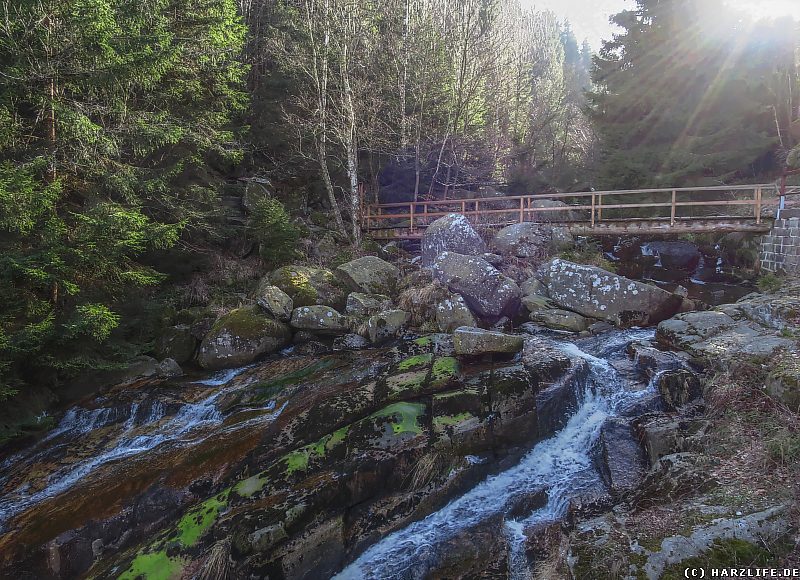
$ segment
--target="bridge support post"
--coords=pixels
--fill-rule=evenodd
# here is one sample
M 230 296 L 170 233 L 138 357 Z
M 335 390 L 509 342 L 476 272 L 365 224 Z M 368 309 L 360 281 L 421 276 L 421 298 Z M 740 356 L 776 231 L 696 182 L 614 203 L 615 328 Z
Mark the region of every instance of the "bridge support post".
M 677 194 L 676 190 L 672 190 L 671 199 L 671 207 L 670 226 L 674 226 L 675 222 L 676 212 L 676 200 Z
M 782 270 L 789 274 L 800 274 L 800 210 L 784 210 L 779 218 L 775 220 L 772 230 L 762 238 L 759 264 L 761 269 L 770 272 L 777 272 Z

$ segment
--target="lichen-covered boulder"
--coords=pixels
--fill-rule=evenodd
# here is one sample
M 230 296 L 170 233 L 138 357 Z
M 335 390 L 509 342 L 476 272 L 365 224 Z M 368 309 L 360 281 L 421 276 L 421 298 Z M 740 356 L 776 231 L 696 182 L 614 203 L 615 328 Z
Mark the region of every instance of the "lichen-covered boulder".
M 469 222 L 462 214 L 449 214 L 436 220 L 426 229 L 421 242 L 421 248 L 422 266 L 432 266 L 438 256 L 444 252 L 455 252 L 460 254 L 476 256 L 487 252 L 486 244 Z
M 274 352 L 287 345 L 291 339 L 291 331 L 286 325 L 269 317 L 257 304 L 236 309 L 219 319 L 213 326 L 208 334 L 203 340 L 198 351 L 197 361 L 203 368 L 214 370 L 239 366 L 250 363 L 260 356 Z
M 410 314 L 402 310 L 388 310 L 372 316 L 368 321 L 367 327 L 370 341 L 374 344 L 378 344 L 385 341 L 398 336 L 406 327 L 410 320 Z
M 347 292 L 341 281 L 330 270 L 298 265 L 288 265 L 275 270 L 270 276 L 270 282 L 289 296 L 292 300 L 295 308 L 303 306 L 324 305 L 340 310 L 344 308 Z
M 309 331 L 319 334 L 327 334 L 334 335 L 347 333 L 350 329 L 350 324 L 348 319 L 336 310 L 330 307 L 321 305 L 297 307 L 292 313 L 290 324 L 294 329 Z
M 282 290 L 276 286 L 272 285 L 269 276 L 265 276 L 259 283 L 253 295 L 257 304 L 278 320 L 285 321 L 289 321 L 294 306 L 292 298 Z
M 523 258 L 545 257 L 550 250 L 559 250 L 571 246 L 574 241 L 568 229 L 564 227 L 555 227 L 548 224 L 528 222 L 524 222 L 507 226 L 498 232 L 491 242 L 491 248 L 498 253 Z
M 625 278 L 594 266 L 582 265 L 556 258 L 541 267 L 540 276 L 547 289 L 548 296 L 561 308 L 579 313 L 584 316 L 606 320 L 620 326 L 625 327 L 658 323 L 674 315 L 680 309 L 682 302 L 681 298 L 660 288 Z
M 743 355 L 765 357 L 779 349 L 792 347 L 793 340 L 779 336 L 775 330 L 746 319 L 736 320 L 723 311 L 703 311 L 678 314 L 673 318 L 661 322 L 658 326 L 656 334 L 658 341 L 672 348 L 682 349 L 697 357 L 717 360 L 732 359 Z
M 193 335 L 191 326 L 187 324 L 181 324 L 164 329 L 160 334 L 156 343 L 155 352 L 156 356 L 161 359 L 171 358 L 179 364 L 185 363 L 193 358 L 198 342 L 197 338 Z
M 397 267 L 375 256 L 365 256 L 340 265 L 336 270 L 336 274 L 342 281 L 344 285 L 354 292 L 362 292 L 368 294 L 394 294 L 397 288 L 400 272 Z
M 388 310 L 391 306 L 391 299 L 383 295 L 374 295 L 357 292 L 353 292 L 348 295 L 346 303 L 346 314 L 353 316 L 368 316 L 384 310 Z
M 493 322 L 504 316 L 512 317 L 519 311 L 521 291 L 514 281 L 480 258 L 451 252 L 443 252 L 436 260 L 433 267 L 434 277 L 447 285 L 450 290 L 461 295 L 472 312 L 488 322 Z
M 524 345 L 524 337 L 472 327 L 461 327 L 456 329 L 453 336 L 456 355 L 473 356 L 484 354 L 511 354 L 521 351 Z
M 477 326 L 477 321 L 461 296 L 454 293 L 448 298 L 438 303 L 436 307 L 436 322 L 440 331 L 448 333 L 452 332 L 457 328 L 463 326 L 473 327 Z

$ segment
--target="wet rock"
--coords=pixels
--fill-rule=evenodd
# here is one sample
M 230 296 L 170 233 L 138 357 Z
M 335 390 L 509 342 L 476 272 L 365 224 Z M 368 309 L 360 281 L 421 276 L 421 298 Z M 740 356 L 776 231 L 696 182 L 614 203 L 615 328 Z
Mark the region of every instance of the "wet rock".
M 587 319 L 579 314 L 570 311 L 558 309 L 543 309 L 531 312 L 530 317 L 531 321 L 554 330 L 559 330 L 577 333 L 584 331 L 588 328 L 588 323 Z
M 350 324 L 347 318 L 331 307 L 318 305 L 319 306 L 307 306 L 295 308 L 292 314 L 290 325 L 296 329 L 309 331 L 320 334 L 327 334 L 334 335 L 347 333 L 350 329 Z
M 170 358 L 181 364 L 188 362 L 193 358 L 198 342 L 192 332 L 191 326 L 187 324 L 181 324 L 175 326 L 169 327 L 162 331 L 157 341 L 155 352 L 156 356 L 161 359 Z
M 275 352 L 289 344 L 291 337 L 291 331 L 286 325 L 271 318 L 258 306 L 253 305 L 235 309 L 217 321 L 202 342 L 199 349 L 197 359 L 201 367 L 211 370 L 215 370 L 245 365 L 262 355 Z
M 292 298 L 278 287 L 271 284 L 269 276 L 265 276 L 259 283 L 254 293 L 255 302 L 276 319 L 285 322 L 289 321 L 294 307 Z
M 679 370 L 671 370 L 661 373 L 656 380 L 656 385 L 666 408 L 669 411 L 674 411 L 682 407 L 688 403 L 698 399 L 702 396 L 702 386 L 696 375 L 690 371 L 681 369 Z
M 602 319 L 622 327 L 651 324 L 659 322 L 675 314 L 681 306 L 681 299 L 662 289 L 625 278 L 593 266 L 581 265 L 559 259 L 555 259 L 543 266 L 540 272 L 543 280 L 547 287 L 549 297 L 562 308 L 573 311 L 588 317 Z
M 538 418 L 538 434 L 540 438 L 549 437 L 565 426 L 569 417 L 578 407 L 578 387 L 588 374 L 588 365 L 583 359 L 571 361 L 571 366 L 565 373 L 549 383 L 545 383 L 537 393 L 535 399 Z M 548 373 L 551 377 L 555 374 L 553 368 Z
M 478 323 L 476 319 L 465 302 L 462 296 L 452 293 L 450 297 L 438 303 L 436 307 L 436 322 L 440 331 L 447 333 L 453 332 L 457 328 L 463 326 L 475 327 Z
M 94 561 L 91 542 L 74 531 L 74 529 L 62 534 L 47 545 L 47 560 L 49 572 L 56 578 L 75 578 L 81 576 L 90 568 Z
M 365 256 L 341 265 L 336 269 L 336 273 L 346 286 L 355 292 L 362 292 L 368 294 L 387 294 L 391 295 L 396 292 L 400 275 L 399 269 L 393 265 L 375 256 Z
M 571 359 L 554 343 L 546 338 L 535 336 L 524 337 L 524 344 L 522 356 L 522 362 L 529 370 L 545 380 L 552 380 L 561 375 L 571 366 Z
M 459 214 L 449 214 L 436 220 L 426 229 L 421 242 L 422 266 L 432 266 L 440 254 L 447 252 L 454 252 L 464 255 L 478 256 L 487 252 L 486 244 L 463 215 Z
M 551 226 L 547 224 L 530 222 L 524 222 L 510 225 L 500 230 L 493 239 L 491 243 L 492 249 L 501 254 L 522 258 L 544 258 L 551 249 L 557 251 L 573 245 L 574 241 L 567 228 Z
M 461 295 L 472 312 L 491 323 L 505 315 L 514 316 L 519 309 L 521 292 L 515 282 L 502 274 L 495 268 L 480 258 L 445 251 L 436 259 L 433 269 L 435 278 L 446 284 L 451 291 Z
M 304 306 L 321 305 L 329 306 L 338 310 L 344 308 L 347 293 L 341 282 L 330 270 L 298 265 L 289 265 L 275 270 L 270 276 L 271 283 L 289 296 L 292 300 L 295 308 Z
M 686 364 L 684 353 L 669 352 L 660 350 L 652 346 L 648 343 L 637 342 L 633 342 L 628 345 L 626 351 L 633 359 L 636 369 L 644 373 L 652 374 L 658 370 L 669 370 L 681 368 Z
M 524 340 L 523 336 L 510 335 L 499 332 L 486 330 L 474 327 L 460 327 L 455 330 L 453 335 L 456 355 L 465 356 L 474 356 L 493 353 L 508 354 L 519 352 L 523 349 Z
M 183 376 L 183 371 L 178 363 L 174 359 L 166 358 L 159 363 L 157 367 L 157 375 L 163 378 L 173 378 Z
M 593 335 L 601 334 L 610 331 L 614 329 L 613 325 L 610 324 L 604 321 L 600 321 L 592 323 L 587 330 Z
M 360 350 L 369 347 L 369 341 L 365 338 L 356 334 L 349 334 L 336 338 L 333 343 L 333 350 Z
M 370 341 L 374 344 L 379 344 L 385 341 L 398 336 L 405 330 L 410 320 L 410 314 L 402 310 L 388 310 L 375 315 L 369 318 L 367 327 Z
M 702 256 L 696 244 L 687 241 L 677 240 L 670 241 L 659 241 L 646 243 L 643 248 L 646 253 L 657 256 L 660 259 L 662 267 L 671 270 L 675 270 L 694 271 L 697 267 Z
M 383 310 L 388 310 L 391 306 L 391 299 L 383 295 L 373 295 L 357 292 L 353 292 L 348 295 L 346 303 L 346 314 L 353 316 L 369 316 L 377 313 Z
M 598 465 L 600 474 L 614 497 L 618 498 L 627 495 L 637 487 L 645 475 L 647 466 L 644 453 L 629 422 L 623 419 L 607 419 L 601 428 L 596 451 L 595 460 Z

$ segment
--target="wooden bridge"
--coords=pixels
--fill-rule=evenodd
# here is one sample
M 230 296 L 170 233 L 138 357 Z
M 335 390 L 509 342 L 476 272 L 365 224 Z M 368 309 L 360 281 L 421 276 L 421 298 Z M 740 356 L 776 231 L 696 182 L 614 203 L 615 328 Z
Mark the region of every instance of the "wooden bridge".
M 774 183 L 753 185 L 582 192 L 407 202 L 368 205 L 363 214 L 362 228 L 376 239 L 419 239 L 426 227 L 439 217 L 453 213 L 462 214 L 475 224 L 483 227 L 498 228 L 520 222 L 546 222 L 567 227 L 575 235 L 658 234 L 662 235 L 713 232 L 742 232 L 767 233 L 771 228 L 779 202 L 778 189 Z

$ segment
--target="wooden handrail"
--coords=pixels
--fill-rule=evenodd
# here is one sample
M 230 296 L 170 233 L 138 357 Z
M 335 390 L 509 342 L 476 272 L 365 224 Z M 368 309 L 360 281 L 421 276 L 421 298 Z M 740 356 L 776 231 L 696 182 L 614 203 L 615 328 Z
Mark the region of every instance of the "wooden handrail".
M 764 201 L 764 190 L 777 192 L 776 184 L 757 184 L 751 185 L 694 187 L 549 194 L 522 195 L 501 197 L 415 201 L 368 205 L 365 214 L 365 229 L 384 229 L 387 221 L 408 219 L 410 223 L 396 226 L 407 229 L 411 235 L 420 228 L 424 228 L 434 219 L 453 213 L 459 213 L 470 218 L 505 214 L 510 216 L 501 220 L 519 222 L 532 221 L 539 215 L 547 216 L 551 212 L 589 211 L 580 219 L 553 219 L 549 221 L 566 223 L 581 222 L 590 224 L 592 228 L 609 219 L 608 212 L 612 210 L 669 208 L 669 225 L 673 228 L 678 220 L 696 217 L 741 218 L 741 214 L 737 216 L 713 216 L 691 212 L 687 215 L 678 216 L 678 208 L 694 208 L 718 206 L 749 206 L 753 208 L 752 218 L 756 224 L 761 224 L 763 208 L 774 200 Z M 678 193 L 739 192 L 752 191 L 752 196 L 747 199 L 705 199 L 678 201 Z M 644 203 L 626 203 L 618 197 L 660 193 L 668 195 L 667 200 Z M 586 199 L 579 205 L 566 205 L 543 207 L 534 207 L 537 200 L 552 200 L 565 198 Z M 611 216 L 611 220 L 634 219 L 640 216 L 632 215 L 627 218 Z M 605 196 L 617 196 L 617 201 L 612 203 L 605 200 Z M 492 204 L 505 204 L 498 208 Z M 399 213 L 390 213 L 397 209 Z M 657 217 L 652 219 L 668 219 Z

